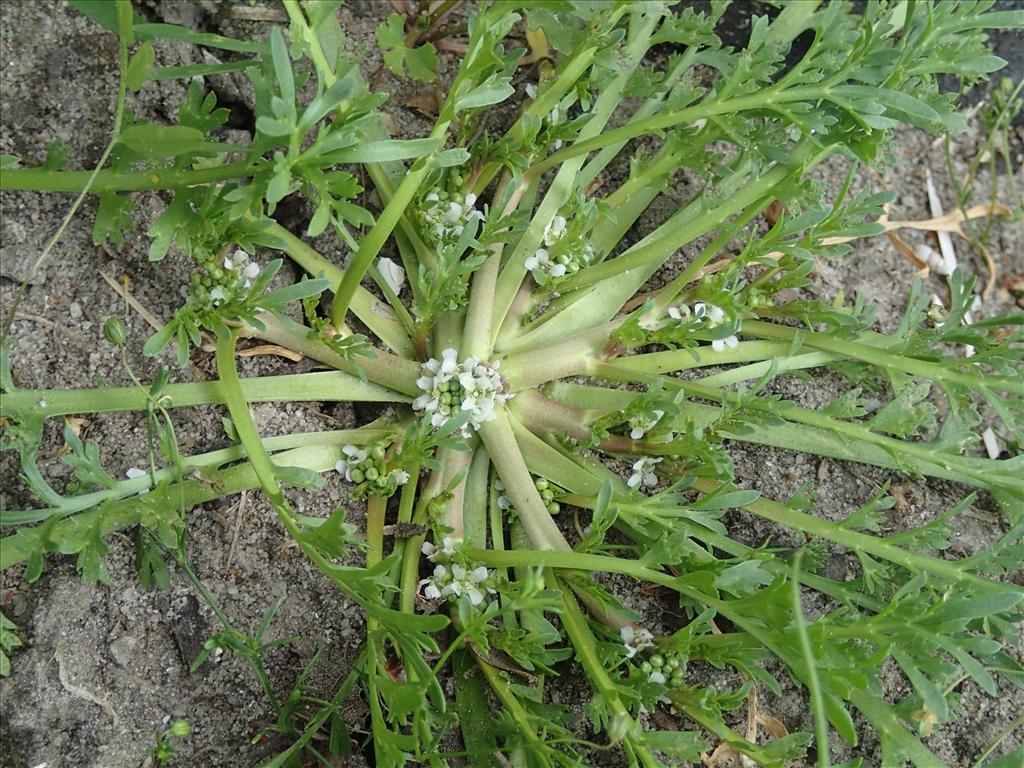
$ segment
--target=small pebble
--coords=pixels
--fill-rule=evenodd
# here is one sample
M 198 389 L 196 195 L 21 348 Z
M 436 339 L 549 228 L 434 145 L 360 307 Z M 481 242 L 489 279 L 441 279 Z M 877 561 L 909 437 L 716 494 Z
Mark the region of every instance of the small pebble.
M 70 314 L 73 319 L 77 320 L 81 318 L 83 314 L 81 306 L 78 302 L 72 302 L 69 307 Z

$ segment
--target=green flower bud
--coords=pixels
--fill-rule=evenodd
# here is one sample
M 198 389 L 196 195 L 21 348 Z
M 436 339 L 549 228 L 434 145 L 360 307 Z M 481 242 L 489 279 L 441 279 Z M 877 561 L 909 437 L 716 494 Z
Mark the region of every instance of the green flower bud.
M 379 461 L 384 459 L 386 452 L 384 446 L 378 444 L 374 446 L 371 452 L 371 456 L 375 459 Z
M 380 476 L 379 471 L 374 467 L 372 466 L 365 471 L 365 478 L 370 481 L 377 480 Z
M 665 661 L 664 657 L 660 654 L 655 654 L 650 657 L 649 661 L 654 668 L 659 669 L 664 665 Z
M 677 656 L 669 656 L 666 661 L 666 666 L 668 669 L 675 670 L 680 666 L 680 662 Z
M 544 489 L 540 494 L 542 498 L 545 502 L 551 502 L 554 498 L 554 493 L 549 489 Z
M 560 510 L 560 506 L 557 502 L 551 501 L 546 506 L 547 510 L 551 515 L 555 515 L 559 514 Z
M 191 730 L 191 727 L 188 721 L 183 719 L 179 719 L 172 722 L 168 730 L 171 735 L 182 738 L 188 736 Z
M 107 341 L 116 346 L 120 346 L 124 344 L 126 337 L 126 327 L 124 321 L 121 317 L 114 316 L 107 318 L 104 324 L 103 332 Z
M 537 478 L 535 481 L 535 486 L 537 490 L 541 492 L 545 491 L 549 487 L 549 483 L 547 479 L 543 478 Z
M 640 666 L 642 672 L 648 675 L 653 671 L 653 667 L 648 661 L 644 661 Z
M 357 469 L 351 469 L 350 473 L 353 483 L 358 484 L 363 482 L 365 478 L 363 473 L 360 469 L 356 468 Z

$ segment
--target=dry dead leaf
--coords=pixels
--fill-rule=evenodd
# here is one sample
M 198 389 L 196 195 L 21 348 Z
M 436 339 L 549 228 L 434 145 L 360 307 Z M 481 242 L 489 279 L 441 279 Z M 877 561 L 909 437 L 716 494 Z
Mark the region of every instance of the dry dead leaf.
M 439 112 L 439 105 L 437 95 L 432 92 L 422 92 L 411 95 L 405 100 L 404 105 L 411 108 L 432 119 L 436 118 Z
M 250 357 L 268 355 L 274 355 L 288 359 L 294 362 L 299 362 L 303 360 L 304 356 L 294 351 L 278 345 L 270 344 L 264 344 L 236 351 L 237 356 L 242 357 Z

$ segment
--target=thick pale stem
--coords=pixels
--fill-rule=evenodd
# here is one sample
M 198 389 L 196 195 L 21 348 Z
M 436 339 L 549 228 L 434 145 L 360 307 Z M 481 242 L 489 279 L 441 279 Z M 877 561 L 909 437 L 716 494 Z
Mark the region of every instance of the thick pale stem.
M 533 545 L 540 549 L 570 550 L 571 548 L 552 519 L 537 489 L 517 444 L 505 408 L 498 408 L 495 419 L 482 425 L 480 435 L 505 487 L 505 492 L 516 509 Z

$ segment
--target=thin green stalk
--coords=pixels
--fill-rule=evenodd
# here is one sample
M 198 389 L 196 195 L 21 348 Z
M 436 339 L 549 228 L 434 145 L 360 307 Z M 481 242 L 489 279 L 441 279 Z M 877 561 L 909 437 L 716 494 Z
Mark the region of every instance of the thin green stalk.
M 27 510 L 0 510 L 0 526 L 4 527 L 39 522 L 54 516 L 65 516 L 91 509 L 109 501 L 128 498 L 147 491 L 163 480 L 178 481 L 184 476 L 178 466 L 156 470 L 154 474 L 120 481 L 112 488 L 85 494 L 61 497 L 59 506 Z M 303 447 L 340 446 L 348 443 L 360 445 L 385 437 L 390 430 L 371 427 L 356 429 L 319 432 L 296 433 L 264 438 L 262 442 L 268 452 L 279 452 Z M 182 457 L 181 468 L 198 469 L 208 474 L 226 464 L 246 457 L 244 446 L 236 445 L 231 447 L 192 456 Z M 305 466 L 301 461 L 292 461 L 288 466 Z
M 412 398 L 371 382 L 365 382 L 343 371 L 323 371 L 301 374 L 248 378 L 240 382 L 243 399 L 250 402 L 336 401 L 341 402 L 384 402 L 407 403 Z M 74 390 L 18 390 L 3 395 L 3 410 L 5 414 L 29 411 L 47 417 L 83 413 L 119 412 L 145 410 L 149 401 L 147 390 L 134 386 Z M 163 393 L 171 400 L 166 407 L 174 408 L 225 403 L 225 396 L 221 382 L 215 381 L 169 384 Z
M 818 768 L 830 768 L 828 733 L 828 723 L 814 650 L 811 644 L 803 609 L 800 590 L 801 566 L 804 550 L 800 548 L 794 557 L 790 576 L 791 597 L 794 615 L 794 621 L 806 670 L 806 685 L 810 694 L 812 711 L 814 717 Z
M 332 322 L 336 328 L 341 328 L 357 288 L 369 266 L 379 253 L 416 195 L 423 180 L 434 166 L 428 159 L 421 159 L 407 173 L 370 231 L 362 240 L 359 250 L 354 254 L 335 294 L 331 311 Z M 451 121 L 441 121 L 432 129 L 429 139 L 444 139 Z
M 384 305 L 370 291 L 359 285 L 352 299 L 352 312 L 396 354 L 405 357 L 413 357 L 412 328 L 414 324 L 401 302 L 391 302 L 389 306 Z M 265 229 L 267 235 L 279 241 L 283 247 L 283 251 L 312 276 L 322 275 L 332 282 L 331 290 L 336 290 L 345 274 L 344 270 L 337 266 L 279 224 L 275 223 Z
M 615 682 L 611 678 L 597 654 L 595 638 L 579 605 L 568 586 L 558 581 L 561 588 L 563 609 L 560 615 L 562 624 L 576 652 L 576 656 L 598 694 L 600 694 L 611 711 L 612 717 L 607 730 L 611 744 L 623 740 L 631 747 L 645 768 L 657 768 L 660 764 L 645 748 L 632 742 L 631 735 L 637 727 L 622 701 Z M 548 578 L 554 583 L 555 577 L 552 572 Z
M 199 185 L 251 176 L 258 167 L 257 161 L 246 161 L 227 165 L 192 170 L 184 169 L 156 169 L 145 171 L 100 170 L 96 171 L 50 171 L 39 168 L 9 169 L 0 174 L 0 190 L 20 190 L 62 192 L 81 192 L 85 193 L 140 191 L 170 189 Z
M 743 323 L 741 334 L 763 338 L 791 341 L 799 334 L 802 344 L 812 348 L 823 350 L 891 369 L 898 370 L 938 382 L 946 382 L 974 389 L 980 384 L 990 389 L 1024 395 L 1024 379 L 1017 377 L 986 375 L 983 379 L 959 372 L 947 365 L 891 353 L 875 347 L 825 334 L 749 319 Z M 971 360 L 965 359 L 962 364 L 969 365 Z
M 357 355 L 350 359 L 344 359 L 331 349 L 321 340 L 312 335 L 309 328 L 294 321 L 287 317 L 265 314 L 260 317 L 265 329 L 248 327 L 244 329 L 245 335 L 264 339 L 351 374 L 362 377 L 396 392 L 413 397 L 421 393 L 415 382 L 420 373 L 420 366 L 414 360 L 394 355 L 380 349 L 373 349 L 369 355 Z
M 576 186 L 576 177 L 584 162 L 584 157 L 580 156 L 561 165 L 533 219 L 499 274 L 494 295 L 491 326 L 493 334 L 499 332 L 526 273 L 525 259 L 541 245 L 545 228 L 569 198 Z M 626 65 L 601 91 L 595 102 L 591 117 L 579 133 L 582 138 L 599 135 L 620 103 L 626 86 L 632 75 L 632 67 Z M 649 40 L 661 18 L 656 13 L 643 16 L 641 23 L 630 29 L 631 39 L 627 47 L 629 62 L 638 63 L 647 49 Z M 628 8 L 624 4 L 622 13 Z

